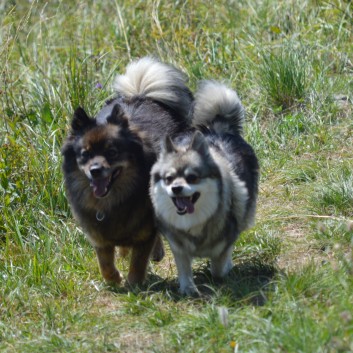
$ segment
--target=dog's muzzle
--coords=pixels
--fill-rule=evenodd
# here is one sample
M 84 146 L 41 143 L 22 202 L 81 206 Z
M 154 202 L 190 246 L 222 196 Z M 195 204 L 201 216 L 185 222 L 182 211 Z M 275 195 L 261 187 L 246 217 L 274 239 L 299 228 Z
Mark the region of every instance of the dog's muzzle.
M 188 196 L 188 197 L 184 196 L 180 196 L 176 195 L 177 196 L 172 197 L 172 200 L 177 209 L 177 213 L 180 215 L 191 214 L 194 212 L 195 208 L 195 206 L 194 206 L 196 202 L 199 198 L 200 197 L 200 193 L 199 192 L 195 192 L 192 196 Z
M 95 197 L 100 198 L 105 197 L 109 192 L 113 182 L 118 176 L 123 168 L 119 167 L 114 170 L 108 169 L 98 165 L 92 165 L 89 171 L 90 173 L 90 186 L 92 187 L 93 193 Z

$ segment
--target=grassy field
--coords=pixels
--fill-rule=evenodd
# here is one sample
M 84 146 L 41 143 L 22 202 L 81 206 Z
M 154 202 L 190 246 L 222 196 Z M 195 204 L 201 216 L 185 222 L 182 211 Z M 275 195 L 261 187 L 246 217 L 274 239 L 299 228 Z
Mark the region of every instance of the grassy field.
M 113 1 L 1 1 L 0 11 L 0 352 L 19 352 L 275 352 L 316 353 L 353 352 L 353 73 L 353 1 L 335 0 L 276 1 L 272 0 L 216 1 L 117 0 Z M 242 235 L 233 252 L 235 267 L 223 283 L 214 283 L 210 276 L 206 260 L 197 260 L 194 265 L 196 281 L 204 295 L 201 300 L 178 296 L 175 265 L 169 250 L 161 264 L 151 264 L 147 284 L 139 291 L 129 292 L 125 288 L 109 287 L 102 280 L 93 250 L 74 221 L 66 200 L 63 184 L 60 149 L 68 129 L 73 110 L 80 104 L 93 116 L 112 93 L 111 84 L 116 73 L 123 71 L 130 60 L 145 55 L 154 55 L 181 68 L 189 77 L 190 86 L 194 89 L 199 79 L 210 78 L 224 80 L 237 90 L 247 110 L 245 137 L 253 145 L 261 164 L 261 182 L 256 226 Z M 126 274 L 129 261 L 118 259 L 118 267 Z

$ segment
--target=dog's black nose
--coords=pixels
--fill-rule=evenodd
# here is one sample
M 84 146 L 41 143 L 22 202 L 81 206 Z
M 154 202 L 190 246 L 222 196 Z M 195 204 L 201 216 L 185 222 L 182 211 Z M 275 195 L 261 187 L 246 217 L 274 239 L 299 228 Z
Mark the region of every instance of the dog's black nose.
M 174 186 L 171 188 L 174 194 L 177 195 L 181 193 L 183 189 L 183 186 Z
M 90 173 L 93 179 L 98 178 L 102 176 L 103 172 L 103 167 L 95 165 L 93 165 L 90 169 Z

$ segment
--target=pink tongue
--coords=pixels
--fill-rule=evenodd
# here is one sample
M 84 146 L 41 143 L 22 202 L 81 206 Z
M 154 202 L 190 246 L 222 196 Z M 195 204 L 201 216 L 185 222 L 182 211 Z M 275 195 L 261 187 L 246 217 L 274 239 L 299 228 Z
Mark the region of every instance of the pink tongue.
M 187 213 L 189 213 L 190 214 L 194 212 L 194 205 L 189 197 L 177 197 L 175 201 L 176 201 L 176 204 L 179 210 L 184 210 L 186 207 Z
M 97 197 L 101 197 L 105 195 L 107 191 L 107 187 L 109 183 L 110 179 L 108 176 L 107 178 L 103 178 L 97 179 L 92 180 L 91 185 L 93 189 L 94 196 Z

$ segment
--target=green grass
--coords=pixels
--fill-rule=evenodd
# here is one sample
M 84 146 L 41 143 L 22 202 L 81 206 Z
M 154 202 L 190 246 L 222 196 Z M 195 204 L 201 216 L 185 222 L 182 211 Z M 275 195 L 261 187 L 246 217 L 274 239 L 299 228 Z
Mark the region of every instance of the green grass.
M 224 1 L 206 3 L 201 1 L 94 1 L 32 1 L 2 2 L 0 9 L 0 352 L 225 352 L 286 352 L 320 353 L 353 352 L 353 186 L 352 53 L 353 10 L 351 1 Z M 179 297 L 175 265 L 168 247 L 166 258 L 159 264 L 151 264 L 147 284 L 139 290 L 129 291 L 123 287 L 111 287 L 102 282 L 94 252 L 73 218 L 66 200 L 62 179 L 60 150 L 74 109 L 80 104 L 93 116 L 112 93 L 110 87 L 115 74 L 123 71 L 130 59 L 153 54 L 184 69 L 193 89 L 201 78 L 225 80 L 237 90 L 247 110 L 246 137 L 257 152 L 261 165 L 261 182 L 256 226 L 242 235 L 233 252 L 235 267 L 223 283 L 211 279 L 207 260 L 197 260 L 194 265 L 195 281 L 204 295 L 201 300 Z M 126 276 L 129 261 L 118 258 L 118 266 Z
M 321 213 L 346 216 L 352 218 L 353 214 L 352 204 L 353 206 L 353 179 L 350 167 L 346 166 L 343 170 L 331 171 L 327 178 L 317 189 L 316 193 L 312 197 L 311 201 L 314 207 Z
M 281 48 L 279 53 L 264 53 L 261 58 L 262 64 L 260 66 L 259 79 L 260 85 L 263 91 L 267 96 L 268 100 L 273 106 L 283 110 L 289 109 L 304 103 L 307 93 L 308 87 L 308 72 L 310 69 L 310 60 L 305 52 L 299 48 L 292 47 L 291 43 L 288 43 L 288 48 Z

